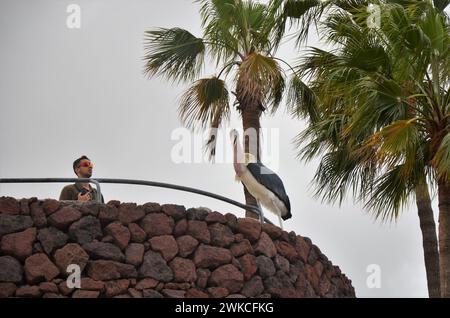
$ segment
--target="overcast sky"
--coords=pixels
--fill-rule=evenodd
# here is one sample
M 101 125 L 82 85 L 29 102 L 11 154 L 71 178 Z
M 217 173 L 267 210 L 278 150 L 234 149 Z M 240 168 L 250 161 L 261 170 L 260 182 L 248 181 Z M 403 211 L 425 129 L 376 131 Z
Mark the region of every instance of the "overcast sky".
M 81 155 L 86 154 L 95 164 L 93 177 L 139 179 L 165 182 L 200 188 L 244 202 L 242 186 L 235 181 L 232 166 L 226 163 L 175 163 L 171 154 L 178 141 L 171 138 L 173 132 L 182 127 L 177 114 L 178 101 L 186 85 L 175 85 L 161 78 L 146 79 L 143 74 L 143 31 L 156 27 L 180 27 L 188 29 L 196 36 L 201 36 L 198 6 L 190 0 L 75 0 L 71 1 L 59 0 L 0 0 L 0 170 L 0 177 L 73 177 L 72 162 Z M 427 297 L 427 292 L 420 227 L 415 204 L 404 210 L 397 223 L 383 224 L 374 221 L 361 206 L 353 203 L 351 196 L 340 208 L 313 199 L 310 184 L 319 161 L 304 164 L 295 159 L 296 151 L 292 140 L 305 126 L 304 122 L 290 118 L 282 106 L 275 117 L 264 116 L 261 125 L 269 131 L 264 137 L 267 142 L 279 132 L 277 160 L 271 163 L 283 180 L 291 201 L 293 218 L 284 223 L 285 229 L 310 238 L 352 281 L 358 297 Z M 194 194 L 141 186 L 104 184 L 102 190 L 106 201 L 114 199 L 124 202 L 151 202 L 183 204 L 187 207 L 206 206 L 223 213 L 230 212 L 242 217 L 244 212 L 229 204 Z M 64 184 L 0 184 L 0 194 L 17 197 L 57 198 Z M 81 9 L 81 28 L 69 29 L 66 25 L 69 4 L 78 4 Z M 381 288 L 369 288 L 366 282 L 370 264 L 377 264 L 381 270 Z M 298 55 L 288 43 L 278 54 L 292 63 Z M 234 114 L 228 127 L 240 128 L 240 119 Z M 308 44 L 312 46 L 320 46 L 313 35 Z M 192 152 L 201 149 L 201 143 L 192 144 Z M 205 77 L 214 74 L 210 65 L 205 71 Z M 437 204 L 434 198 L 433 205 L 437 222 Z M 270 214 L 270 219 L 277 223 L 277 218 Z

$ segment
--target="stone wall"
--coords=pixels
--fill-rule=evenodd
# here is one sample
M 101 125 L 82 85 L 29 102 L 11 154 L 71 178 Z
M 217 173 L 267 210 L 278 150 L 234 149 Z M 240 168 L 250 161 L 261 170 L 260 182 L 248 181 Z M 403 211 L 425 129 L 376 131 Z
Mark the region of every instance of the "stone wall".
M 106 204 L 90 202 L 59 201 L 51 199 L 41 200 L 34 198 L 17 200 L 10 197 L 0 197 L 0 297 L 133 297 L 137 298 L 174 297 L 354 297 L 355 293 L 350 280 L 320 252 L 310 239 L 268 224 L 261 225 L 258 221 L 246 218 L 239 218 L 229 213 L 224 215 L 206 208 L 191 208 L 186 210 L 183 205 L 148 203 L 141 205 L 111 201 Z M 67 278 L 72 272 L 66 272 L 70 264 L 77 264 L 81 272 L 81 288 L 67 288 Z

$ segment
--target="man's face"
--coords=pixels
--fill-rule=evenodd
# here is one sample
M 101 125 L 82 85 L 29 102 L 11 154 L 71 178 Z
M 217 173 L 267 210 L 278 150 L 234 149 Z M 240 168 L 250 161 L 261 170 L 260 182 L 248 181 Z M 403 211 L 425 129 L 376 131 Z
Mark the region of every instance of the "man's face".
M 78 168 L 76 168 L 77 175 L 82 178 L 89 178 L 92 176 L 93 166 L 93 165 L 90 160 L 84 159 L 79 163 Z

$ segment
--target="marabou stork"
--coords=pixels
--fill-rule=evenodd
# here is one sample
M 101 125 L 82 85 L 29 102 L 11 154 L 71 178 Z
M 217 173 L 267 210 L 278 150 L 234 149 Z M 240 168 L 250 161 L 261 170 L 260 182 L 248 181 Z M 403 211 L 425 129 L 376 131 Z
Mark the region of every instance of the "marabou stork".
M 281 219 L 286 220 L 292 217 L 289 198 L 286 192 L 282 181 L 278 175 L 260 162 L 250 153 L 243 153 L 242 149 L 239 143 L 239 134 L 234 128 L 230 133 L 233 149 L 233 164 L 236 174 L 235 179 L 243 183 L 249 192 L 257 201 L 261 209 L 261 204 L 266 208 L 277 215 L 280 223 L 280 227 L 283 228 Z

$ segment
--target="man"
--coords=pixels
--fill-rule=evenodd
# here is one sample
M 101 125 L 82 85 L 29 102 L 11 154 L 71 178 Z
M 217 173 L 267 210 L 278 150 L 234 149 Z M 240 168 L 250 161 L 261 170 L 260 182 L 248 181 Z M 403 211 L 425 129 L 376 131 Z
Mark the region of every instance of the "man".
M 90 183 L 77 183 L 65 186 L 62 190 L 60 196 L 59 200 L 70 200 L 85 201 L 96 200 L 97 194 L 97 190 L 90 185 Z M 88 157 L 82 156 L 73 162 L 73 169 L 76 175 L 80 178 L 89 178 L 92 176 L 93 164 Z M 104 203 L 103 194 L 101 198 L 102 203 Z

